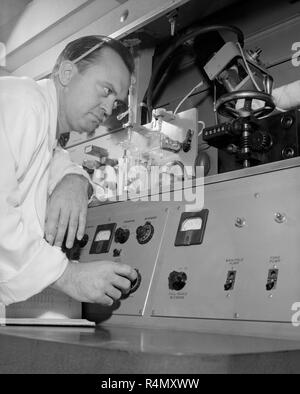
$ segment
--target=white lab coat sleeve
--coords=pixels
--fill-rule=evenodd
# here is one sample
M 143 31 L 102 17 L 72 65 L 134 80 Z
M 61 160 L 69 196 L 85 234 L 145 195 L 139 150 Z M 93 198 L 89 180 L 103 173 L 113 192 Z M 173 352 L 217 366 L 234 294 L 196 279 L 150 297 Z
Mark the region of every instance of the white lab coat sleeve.
M 29 219 L 24 216 L 22 196 L 20 188 L 20 177 L 24 176 L 42 146 L 48 142 L 48 136 L 43 134 L 46 110 L 42 105 L 30 101 L 30 97 L 15 97 L 11 98 L 9 94 L 3 97 L 0 91 L 0 303 L 9 304 L 25 300 L 38 293 L 54 282 L 62 275 L 69 261 L 59 248 L 51 246 L 44 240 L 42 231 L 34 231 Z
M 92 183 L 88 174 L 81 166 L 73 162 L 68 151 L 62 148 L 61 146 L 57 145 L 54 151 L 53 158 L 51 164 L 49 181 L 48 190 L 48 195 L 51 195 L 53 191 L 58 184 L 63 178 L 65 176 L 70 174 L 74 174 L 81 175 L 87 179 L 93 188 L 93 183 Z

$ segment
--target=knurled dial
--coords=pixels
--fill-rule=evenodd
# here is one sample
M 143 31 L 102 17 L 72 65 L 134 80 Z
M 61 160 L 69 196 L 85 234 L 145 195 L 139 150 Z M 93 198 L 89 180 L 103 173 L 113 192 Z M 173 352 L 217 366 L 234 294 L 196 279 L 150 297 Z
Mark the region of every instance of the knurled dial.
M 253 151 L 260 152 L 268 151 L 271 148 L 272 144 L 272 139 L 269 133 L 261 131 L 256 131 L 258 132 L 253 133 L 251 137 L 251 147 Z
M 154 233 L 154 229 L 153 225 L 149 222 L 147 221 L 143 226 L 139 226 L 136 231 L 136 234 L 137 240 L 140 244 L 144 244 L 150 241 Z

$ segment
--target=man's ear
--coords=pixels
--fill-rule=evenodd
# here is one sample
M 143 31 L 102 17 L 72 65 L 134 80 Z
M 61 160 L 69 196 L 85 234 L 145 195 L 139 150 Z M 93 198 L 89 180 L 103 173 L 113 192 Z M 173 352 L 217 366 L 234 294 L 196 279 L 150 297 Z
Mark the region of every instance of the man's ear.
M 60 66 L 58 72 L 58 77 L 60 82 L 63 86 L 67 86 L 71 80 L 74 74 L 75 75 L 77 72 L 77 68 L 75 64 L 70 61 L 63 61 Z

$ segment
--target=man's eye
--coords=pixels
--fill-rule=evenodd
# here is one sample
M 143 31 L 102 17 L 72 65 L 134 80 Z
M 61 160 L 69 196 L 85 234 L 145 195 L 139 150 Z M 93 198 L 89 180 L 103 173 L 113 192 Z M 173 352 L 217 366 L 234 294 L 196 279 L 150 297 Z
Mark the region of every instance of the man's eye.
M 112 90 L 110 88 L 106 87 L 103 88 L 103 89 L 105 97 L 109 96 L 112 92 Z

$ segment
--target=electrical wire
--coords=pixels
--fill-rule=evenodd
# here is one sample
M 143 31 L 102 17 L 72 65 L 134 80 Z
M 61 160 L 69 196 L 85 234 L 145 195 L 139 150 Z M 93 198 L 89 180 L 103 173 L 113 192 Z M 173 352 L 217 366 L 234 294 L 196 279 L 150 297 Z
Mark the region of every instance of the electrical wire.
M 152 74 L 147 91 L 147 100 L 148 116 L 151 120 L 152 108 L 152 98 L 154 87 L 156 83 L 156 79 L 160 71 L 166 60 L 170 58 L 174 51 L 180 46 L 186 42 L 200 35 L 201 34 L 205 34 L 216 31 L 228 31 L 232 32 L 236 34 L 241 47 L 244 45 L 244 36 L 241 30 L 235 26 L 225 25 L 214 25 L 210 26 L 197 26 L 176 38 L 175 42 L 165 51 L 163 55 L 158 62 Z
M 237 45 L 239 49 L 247 70 L 250 78 L 252 82 L 258 91 L 262 91 L 255 80 L 255 79 L 251 70 L 246 59 L 243 51 L 241 46 L 239 42 L 237 42 Z
M 202 135 L 203 131 L 205 128 L 206 127 L 205 122 L 200 120 L 201 121 L 197 121 L 199 122 L 197 123 L 202 125 L 202 129 L 198 132 L 198 136 Z
M 210 148 L 212 147 L 206 143 L 201 143 L 199 146 L 199 151 L 204 151 L 209 149 Z M 206 146 L 204 148 L 200 148 L 203 146 Z
M 174 115 L 176 115 L 179 109 L 182 105 L 190 96 L 195 90 L 203 85 L 203 81 L 201 80 L 197 85 L 193 87 L 189 93 L 185 96 L 184 97 L 179 103 L 174 111 Z
M 219 122 L 218 114 L 217 111 L 216 107 L 217 97 L 217 90 L 215 80 L 213 82 L 214 91 L 213 100 L 213 109 L 215 120 L 215 124 L 218 124 Z

